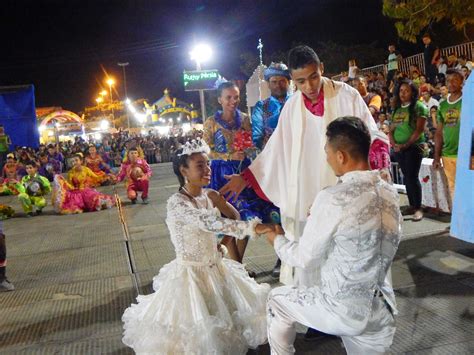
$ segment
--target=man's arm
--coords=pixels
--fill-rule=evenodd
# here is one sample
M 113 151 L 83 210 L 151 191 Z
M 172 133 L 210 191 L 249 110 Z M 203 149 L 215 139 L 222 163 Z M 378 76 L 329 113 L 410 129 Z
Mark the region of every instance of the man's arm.
M 255 106 L 252 115 L 252 138 L 254 145 L 260 149 L 262 148 L 264 128 L 263 119 L 263 105 L 262 101 L 259 101 Z
M 442 151 L 443 143 L 443 129 L 444 123 L 440 120 L 438 120 L 437 126 L 434 139 L 435 141 L 435 151 L 434 155 L 433 168 L 437 169 L 440 168 L 441 164 L 440 163 Z
M 319 193 L 314 202 L 302 236 L 297 242 L 290 241 L 281 235 L 277 236 L 274 241 L 274 248 L 281 261 L 290 266 L 302 268 L 313 268 L 318 266 L 327 252 L 335 231 L 339 223 L 341 213 L 339 207 L 331 204 L 332 196 L 324 190 Z

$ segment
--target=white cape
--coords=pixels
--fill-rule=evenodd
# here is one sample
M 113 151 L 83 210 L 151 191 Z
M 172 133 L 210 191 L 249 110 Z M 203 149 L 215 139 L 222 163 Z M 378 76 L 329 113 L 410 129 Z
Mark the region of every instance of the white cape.
M 305 106 L 302 94 L 299 90 L 288 100 L 282 110 L 277 127 L 261 153 L 249 167 L 264 194 L 276 205 L 280 208 L 283 226 L 287 238 L 291 240 L 298 240 L 305 224 L 310 208 L 317 194 L 323 189 L 336 183 L 337 179 L 327 162 L 324 148 L 326 141 L 326 128 L 329 123 L 342 116 L 354 116 L 360 118 L 367 124 L 373 140 L 377 137 L 388 143 L 387 137 L 379 131 L 365 103 L 357 90 L 342 82 L 336 82 L 326 78 L 321 78 L 324 92 L 324 117 L 315 117 Z M 313 276 L 298 275 L 294 278 L 292 268 L 282 266 L 280 281 L 286 284 L 306 284 L 305 279 L 313 279 Z

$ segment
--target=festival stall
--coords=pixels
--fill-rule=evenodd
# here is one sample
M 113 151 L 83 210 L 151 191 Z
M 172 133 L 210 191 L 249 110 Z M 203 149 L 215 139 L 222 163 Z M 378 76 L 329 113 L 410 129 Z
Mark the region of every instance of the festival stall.
M 85 134 L 84 120 L 73 112 L 55 107 L 37 108 L 37 115 L 39 123 L 38 131 L 40 132 L 40 141 L 44 144 L 55 142 L 70 140 L 74 138 L 74 136 Z

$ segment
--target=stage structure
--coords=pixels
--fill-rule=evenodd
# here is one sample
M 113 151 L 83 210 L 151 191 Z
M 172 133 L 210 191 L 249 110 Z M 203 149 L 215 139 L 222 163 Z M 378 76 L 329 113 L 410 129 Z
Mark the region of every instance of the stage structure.
M 143 122 L 145 127 L 153 127 L 161 134 L 166 135 L 174 128 L 183 129 L 183 131 L 188 131 L 194 128 L 198 128 L 202 124 L 202 120 L 199 116 L 198 110 L 194 108 L 193 104 L 189 104 L 176 98 L 172 98 L 168 89 L 165 89 L 162 97 L 150 105 L 145 101 L 144 103 L 146 115 L 146 120 Z
M 84 120 L 73 112 L 55 107 L 51 107 L 47 108 L 38 108 L 37 113 L 39 124 L 38 129 L 41 135 L 40 140 L 44 144 L 72 139 L 72 137 L 85 134 Z

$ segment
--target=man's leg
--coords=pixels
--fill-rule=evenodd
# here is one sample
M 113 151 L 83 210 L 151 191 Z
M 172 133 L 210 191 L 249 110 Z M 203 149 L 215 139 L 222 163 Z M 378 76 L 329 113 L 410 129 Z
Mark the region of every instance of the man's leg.
M 41 214 L 42 213 L 42 209 L 46 206 L 46 199 L 42 196 L 38 196 L 40 197 L 31 197 L 32 202 L 36 209 L 37 214 Z
M 395 327 L 395 320 L 387 305 L 384 301 L 382 297 L 375 297 L 372 308 L 372 313 L 366 328 L 362 334 L 357 336 L 341 336 L 345 347 L 348 354 L 365 354 L 370 355 L 383 354 L 388 351 L 392 343 L 396 328 Z
M 131 183 L 130 183 L 127 188 L 127 194 L 128 198 L 133 202 L 131 203 L 135 203 L 137 198 L 137 191 L 138 187 L 137 187 L 135 182 Z
M 447 178 L 449 191 L 451 198 L 452 203 L 454 199 L 455 182 L 457 158 L 443 157 L 442 156 L 442 160 L 445 173 Z
M 316 288 L 306 289 L 300 289 L 289 286 L 284 286 L 273 289 L 269 296 L 267 304 L 267 327 L 268 339 L 271 349 L 272 354 L 292 354 L 296 351 L 293 345 L 296 335 L 295 324 L 299 323 L 308 327 L 315 328 L 327 334 L 344 334 L 351 333 L 354 331 L 341 323 L 340 319 L 336 318 L 321 301 L 324 298 Z
M 149 185 L 149 181 L 148 179 L 144 179 L 139 181 L 138 182 L 138 190 L 143 192 L 142 193 L 141 196 L 142 200 L 146 200 L 148 197 Z
M 1 230 L 0 232 L 0 292 L 8 291 L 12 291 L 15 289 L 14 288 L 13 284 L 9 282 L 6 276 L 6 245 L 5 236 Z
M 29 214 L 32 213 L 32 202 L 29 195 L 25 193 L 20 193 L 18 196 L 19 201 L 25 213 Z

